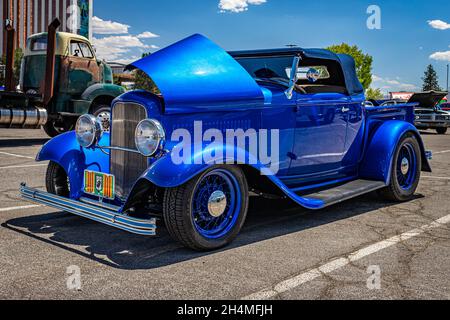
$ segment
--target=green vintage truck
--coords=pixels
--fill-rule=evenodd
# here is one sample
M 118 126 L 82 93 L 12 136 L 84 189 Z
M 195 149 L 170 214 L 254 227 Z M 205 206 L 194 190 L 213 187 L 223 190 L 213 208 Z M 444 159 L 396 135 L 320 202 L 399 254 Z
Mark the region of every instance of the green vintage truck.
M 23 128 L 36 128 L 42 126 L 47 134 L 52 137 L 64 132 L 72 130 L 79 116 L 85 113 L 90 113 L 99 118 L 105 130 L 109 129 L 110 109 L 111 102 L 114 98 L 125 92 L 123 87 L 113 84 L 112 70 L 105 62 L 98 59 L 88 39 L 75 34 L 60 32 L 55 32 L 60 23 L 56 19 L 49 27 L 49 32 L 29 36 L 21 67 L 19 90 L 7 79 L 6 91 L 0 91 L 0 127 Z

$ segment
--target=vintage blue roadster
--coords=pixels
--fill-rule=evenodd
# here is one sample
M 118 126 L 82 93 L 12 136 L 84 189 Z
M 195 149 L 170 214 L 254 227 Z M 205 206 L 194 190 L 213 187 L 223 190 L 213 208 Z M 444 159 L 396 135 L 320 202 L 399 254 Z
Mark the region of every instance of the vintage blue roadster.
M 194 35 L 131 64 L 146 74 L 156 83 L 161 95 L 139 90 L 122 94 L 112 103 L 111 132 L 103 132 L 100 124 L 90 115 L 80 116 L 75 131 L 58 136 L 44 145 L 37 156 L 36 161 L 49 161 L 46 177 L 46 192 L 21 185 L 21 193 L 24 198 L 141 235 L 154 235 L 158 221 L 163 221 L 172 237 L 186 246 L 196 250 L 213 250 L 229 244 L 241 230 L 247 215 L 249 195 L 288 198 L 307 209 L 320 209 L 369 192 L 377 191 L 386 198 L 395 201 L 406 201 L 412 198 L 418 185 L 421 171 L 431 171 L 424 145 L 414 123 L 414 104 L 402 104 L 380 107 L 366 106 L 364 91 L 356 75 L 354 60 L 349 56 L 320 49 L 287 48 L 283 49 L 227 52 L 203 36 Z

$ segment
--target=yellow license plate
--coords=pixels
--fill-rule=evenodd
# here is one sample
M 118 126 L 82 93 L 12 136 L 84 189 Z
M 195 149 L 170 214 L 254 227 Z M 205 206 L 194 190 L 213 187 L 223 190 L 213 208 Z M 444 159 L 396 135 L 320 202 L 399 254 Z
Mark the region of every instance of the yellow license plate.
M 114 199 L 115 195 L 115 189 L 114 191 L 115 183 L 115 179 L 113 175 L 97 172 L 85 170 L 84 175 L 84 191 L 85 193 L 108 199 Z

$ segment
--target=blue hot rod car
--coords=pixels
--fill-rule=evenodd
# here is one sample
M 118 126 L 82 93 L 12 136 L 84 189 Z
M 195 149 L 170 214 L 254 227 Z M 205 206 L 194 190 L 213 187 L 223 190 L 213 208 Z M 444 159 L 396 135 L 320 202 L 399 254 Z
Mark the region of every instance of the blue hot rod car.
M 186 246 L 198 250 L 211 250 L 227 245 L 237 236 L 246 219 L 249 195 L 266 195 L 287 198 L 308 209 L 319 209 L 376 190 L 383 196 L 393 201 L 405 201 L 411 199 L 418 185 L 421 171 L 431 171 L 422 140 L 414 125 L 414 105 L 408 104 L 380 107 L 366 106 L 363 88 L 357 78 L 353 58 L 321 49 L 288 48 L 284 49 L 226 52 L 202 35 L 194 35 L 133 63 L 132 67 L 142 70 L 156 83 L 161 95 L 139 90 L 123 94 L 112 103 L 111 132 L 103 132 L 97 120 L 88 114 L 79 118 L 75 131 L 58 136 L 44 145 L 37 156 L 37 161 L 49 161 L 46 179 L 47 193 L 22 184 L 21 193 L 24 198 L 141 235 L 155 235 L 157 221 L 163 221 L 172 237 Z

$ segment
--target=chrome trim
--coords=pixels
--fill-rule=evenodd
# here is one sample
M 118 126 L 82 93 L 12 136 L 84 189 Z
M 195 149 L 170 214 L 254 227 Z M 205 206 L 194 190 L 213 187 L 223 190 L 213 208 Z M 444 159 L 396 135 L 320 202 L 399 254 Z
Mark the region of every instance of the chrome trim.
M 118 102 L 113 105 L 112 112 L 110 152 L 110 174 L 114 175 L 116 180 L 116 194 L 119 199 L 125 200 L 137 180 L 145 171 L 148 167 L 148 159 L 140 154 L 140 152 L 129 152 L 136 149 L 135 140 L 135 130 L 140 121 L 148 117 L 145 107 L 139 104 L 131 102 Z
M 293 95 L 293 91 L 294 91 L 297 80 L 297 75 L 299 66 L 301 59 L 301 57 L 299 56 L 295 56 L 293 62 L 290 77 L 289 83 L 289 87 L 285 92 L 286 96 L 289 100 L 292 99 Z
M 148 220 L 138 219 L 124 215 L 113 209 L 117 209 L 119 207 L 111 206 L 105 209 L 105 204 L 96 203 L 92 201 L 89 203 L 78 201 L 55 195 L 35 189 L 27 187 L 26 184 L 21 184 L 20 190 L 21 196 L 25 199 L 61 210 L 86 218 L 136 234 L 150 236 L 156 234 L 156 218 L 146 219 Z M 87 199 L 83 197 L 84 201 Z
M 112 150 L 121 151 L 130 152 L 134 153 L 141 154 L 138 150 L 134 149 L 124 148 L 121 147 L 105 146 L 96 145 L 95 147 L 101 149 Z

